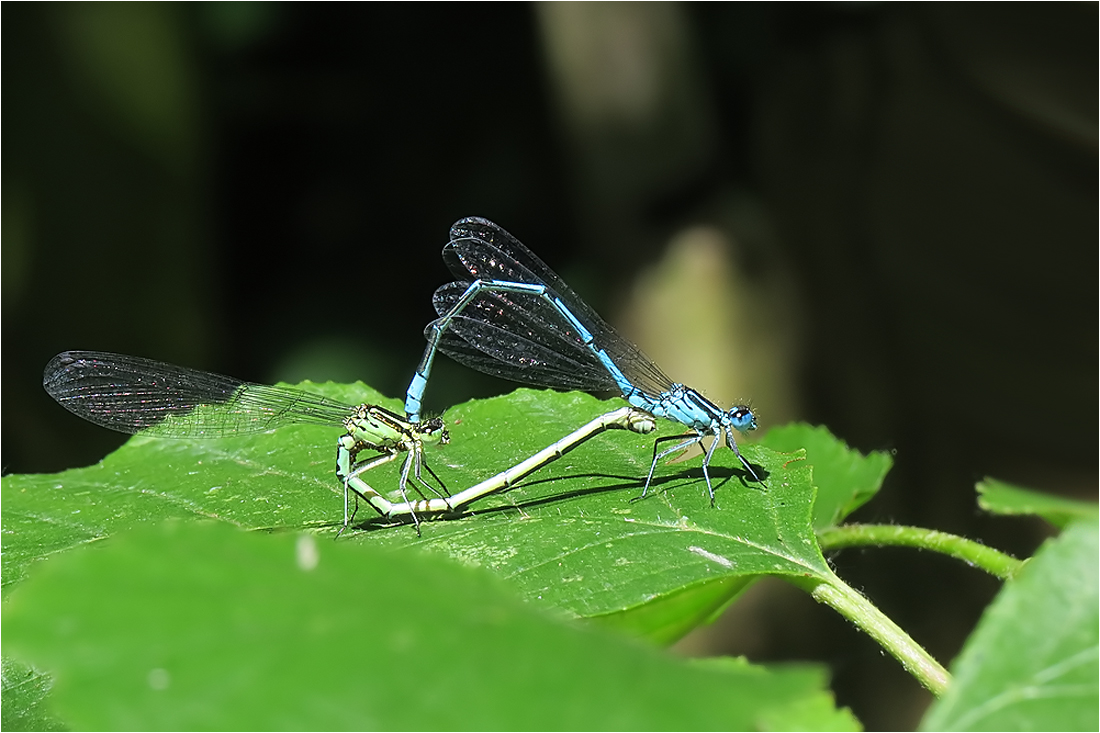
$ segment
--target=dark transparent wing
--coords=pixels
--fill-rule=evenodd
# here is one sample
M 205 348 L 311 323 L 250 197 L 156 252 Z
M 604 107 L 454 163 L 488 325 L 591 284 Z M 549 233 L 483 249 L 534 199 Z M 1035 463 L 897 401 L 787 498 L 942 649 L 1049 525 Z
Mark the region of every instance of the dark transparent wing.
M 104 352 L 70 351 L 55 356 L 44 369 L 43 386 L 56 401 L 71 412 L 95 424 L 124 433 L 139 433 L 178 438 L 214 438 L 235 434 L 261 432 L 286 424 L 297 423 L 340 425 L 343 419 L 354 412 L 354 408 L 299 390 L 254 384 L 230 377 L 137 357 Z
M 538 297 L 523 293 L 486 292 L 466 306 L 461 316 L 452 318 L 439 343 L 441 349 L 462 363 L 487 373 L 521 382 L 561 388 L 597 391 L 616 389 L 616 385 L 607 371 L 558 312 Z M 453 282 L 436 290 L 433 300 L 437 313 L 448 313 L 466 289 L 465 283 Z M 426 328 L 425 334 L 429 337 L 438 320 Z
M 673 382 L 631 342 L 618 334 L 554 272 L 533 253 L 508 232 L 486 219 L 471 217 L 456 222 L 451 229 L 451 240 L 442 252 L 451 273 L 467 282 L 450 284 L 461 294 L 471 277 L 484 279 L 545 285 L 551 295 L 561 301 L 595 338 L 597 346 L 603 349 L 637 388 L 654 395 L 667 391 Z M 463 313 L 470 318 L 491 324 L 501 331 L 518 329 L 526 323 L 510 311 L 503 315 L 490 294 L 483 291 Z M 569 331 L 568 325 L 558 313 L 540 298 L 507 294 L 516 307 L 532 310 L 540 328 L 555 323 L 559 331 Z M 575 336 L 558 341 L 572 352 L 589 351 Z M 517 340 L 530 338 L 527 332 L 516 330 Z M 441 316 L 447 312 L 439 310 L 442 302 L 437 291 L 436 308 Z M 522 381 L 531 381 L 516 374 L 508 377 Z M 469 342 L 476 348 L 481 348 L 477 340 Z M 571 359 L 581 360 L 575 353 L 570 353 Z
M 451 328 L 444 332 L 438 347 L 457 361 L 485 373 L 523 383 L 566 389 L 575 389 L 587 391 L 617 391 L 617 387 L 605 370 L 595 371 L 590 365 L 574 362 L 535 343 L 518 340 L 515 335 L 499 329 L 491 324 L 458 317 L 451 321 Z M 434 322 L 425 330 L 427 336 L 434 326 Z M 510 358 L 498 358 L 503 354 L 508 354 Z M 473 347 L 470 341 L 475 341 L 478 345 Z

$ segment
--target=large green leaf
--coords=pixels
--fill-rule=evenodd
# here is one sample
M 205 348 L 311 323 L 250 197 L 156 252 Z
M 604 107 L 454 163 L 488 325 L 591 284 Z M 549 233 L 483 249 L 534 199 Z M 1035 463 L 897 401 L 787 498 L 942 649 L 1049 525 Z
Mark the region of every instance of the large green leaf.
M 1098 729 L 1100 642 L 1100 561 L 1100 535 L 1096 521 L 1073 523 L 1062 536 L 1048 541 L 1013 580 L 1009 581 L 988 609 L 954 665 L 955 682 L 931 709 L 921 727 L 925 730 L 1094 730 Z
M 660 641 L 672 641 L 708 619 L 758 576 L 769 574 L 835 581 L 818 548 L 811 524 L 814 499 L 809 467 L 799 451 L 780 454 L 745 443 L 742 452 L 766 473 L 765 486 L 750 480 L 732 452 L 720 447 L 710 468 L 718 504 L 711 507 L 698 458 L 658 467 L 648 497 L 636 502 L 651 459 L 653 437 L 613 430 L 590 441 L 507 492 L 477 502 L 468 515 L 454 520 L 422 522 L 422 537 L 408 524 L 392 526 L 362 507 L 355 526 L 339 538 L 341 544 L 365 544 L 399 551 L 424 550 L 495 571 L 528 599 L 584 617 L 594 617 Z M 313 528 L 335 538 L 342 514 L 342 488 L 333 476 L 338 429 L 291 425 L 270 433 L 217 440 L 173 440 L 136 437 L 96 466 L 55 474 L 3 478 L 4 586 L 6 594 L 24 576 L 28 563 L 138 526 L 181 518 L 215 519 L 249 529 Z M 447 412 L 453 443 L 428 451 L 428 460 L 453 493 L 507 468 L 598 415 L 622 405 L 621 401 L 602 402 L 584 394 L 520 390 L 507 397 L 466 403 Z M 366 400 L 398 409 L 400 405 L 360 386 L 302 385 L 348 404 Z M 365 476 L 375 488 L 396 487 L 399 467 L 395 461 Z M 677 426 L 667 422 L 661 434 L 676 434 Z
M 39 564 L 4 605 L 4 648 L 56 674 L 53 702 L 61 719 L 79 729 L 781 729 L 855 729 L 855 721 L 822 691 L 823 673 L 809 668 L 769 671 L 735 662 L 699 665 L 602 633 L 555 620 L 518 601 L 490 574 L 412 553 L 391 553 L 360 543 L 333 543 L 307 535 L 262 536 L 208 523 L 173 523 L 141 530 Z
M 648 497 L 635 502 L 651 456 L 652 437 L 618 430 L 596 437 L 508 493 L 479 501 L 467 518 L 425 523 L 419 538 L 411 525 L 392 527 L 369 521 L 342 539 L 391 547 L 415 546 L 438 551 L 509 577 L 524 593 L 584 616 L 611 614 L 723 578 L 773 574 L 832 576 L 817 547 L 810 524 L 814 496 L 807 466 L 798 454 L 777 454 L 745 444 L 744 453 L 767 471 L 766 488 L 748 479 L 732 453 L 721 448 L 711 466 L 718 506 L 710 506 L 698 461 L 659 466 Z M 4 477 L 5 587 L 18 580 L 30 560 L 151 521 L 185 517 L 216 518 L 245 528 L 339 526 L 342 489 L 333 477 L 337 430 L 293 425 L 270 433 L 212 441 L 135 438 L 96 466 L 48 476 Z M 584 394 L 520 390 L 508 397 L 471 402 L 448 411 L 453 443 L 430 451 L 428 459 L 453 492 L 504 469 L 621 402 L 602 402 Z M 334 385 L 304 385 L 336 399 L 381 401 L 378 395 L 359 388 Z M 375 487 L 396 486 L 396 462 L 372 471 L 367 478 Z
M 619 432 L 599 436 L 506 494 L 485 499 L 474 507 L 474 513 L 465 519 L 426 523 L 419 538 L 412 530 L 366 532 L 355 539 L 392 547 L 415 546 L 488 568 L 514 583 L 526 597 L 543 601 L 583 617 L 600 616 L 664 641 L 680 636 L 708 617 L 744 586 L 744 582 L 724 586 L 714 584 L 740 578 L 743 581 L 766 574 L 833 578 L 816 544 L 811 522 L 814 492 L 802 453 L 780 454 L 747 444 L 741 448 L 747 457 L 767 472 L 766 487 L 747 479 L 738 459 L 728 450 L 720 449 L 710 467 L 716 491 L 716 506 L 711 507 L 698 460 L 659 466 L 648 497 L 636 500 L 652 455 L 652 437 Z M 451 469 L 481 467 L 478 479 L 512 464 L 617 403 L 603 403 L 575 393 L 566 395 L 520 390 L 505 399 L 474 401 L 451 410 L 446 417 L 455 423 L 453 445 L 448 447 L 448 459 L 463 458 L 471 453 L 449 452 L 456 445 L 482 446 L 473 463 L 459 466 L 448 460 Z M 657 601 L 678 605 L 674 623 L 665 615 L 647 613 Z M 622 612 L 636 610 L 649 620 Z M 561 415 L 575 415 L 562 423 Z

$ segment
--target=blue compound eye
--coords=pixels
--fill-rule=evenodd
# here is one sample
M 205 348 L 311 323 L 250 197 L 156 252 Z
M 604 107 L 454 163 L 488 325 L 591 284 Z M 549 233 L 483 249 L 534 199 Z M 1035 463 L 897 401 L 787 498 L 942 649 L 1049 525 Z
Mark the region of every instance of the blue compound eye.
M 749 407 L 745 406 L 738 406 L 731 409 L 728 414 L 731 423 L 738 431 L 744 431 L 755 430 L 757 427 L 755 417 Z

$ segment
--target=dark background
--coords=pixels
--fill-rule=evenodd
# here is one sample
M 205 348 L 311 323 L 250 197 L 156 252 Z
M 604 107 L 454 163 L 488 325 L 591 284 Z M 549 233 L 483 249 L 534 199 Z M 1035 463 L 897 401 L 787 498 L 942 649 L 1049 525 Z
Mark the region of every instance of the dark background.
M 433 316 L 430 293 L 449 278 L 438 255 L 451 221 L 473 214 L 489 217 L 516 234 L 671 373 L 723 402 L 751 396 L 765 428 L 796 418 L 823 424 L 857 448 L 895 450 L 896 465 L 882 493 L 856 519 L 919 525 L 964 534 L 1022 556 L 1032 553 L 1047 531 L 1035 520 L 988 519 L 976 509 L 973 483 L 987 475 L 1066 495 L 1095 499 L 1097 475 L 1097 8 L 1096 4 L 753 5 L 3 4 L 3 471 L 49 472 L 96 461 L 123 439 L 65 414 L 40 388 L 42 368 L 55 352 L 77 348 L 127 352 L 258 380 L 360 380 L 400 397 L 423 348 L 421 329 Z M 817 659 L 830 665 L 839 702 L 851 706 L 869 729 L 912 729 L 929 699 L 897 664 L 835 615 L 782 583 L 764 583 L 719 624 L 681 643 L 684 652 L 747 654 L 755 661 Z M 950 661 L 1000 584 L 952 561 L 907 550 L 876 550 L 835 557 L 839 572 L 945 663 Z M 443 361 L 428 393 L 429 409 L 513 388 Z

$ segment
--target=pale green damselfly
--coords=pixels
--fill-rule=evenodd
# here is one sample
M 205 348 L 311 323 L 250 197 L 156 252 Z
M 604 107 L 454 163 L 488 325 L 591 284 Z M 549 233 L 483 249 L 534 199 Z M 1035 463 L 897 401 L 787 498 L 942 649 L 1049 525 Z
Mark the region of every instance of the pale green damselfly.
M 344 427 L 345 432 L 338 440 L 336 473 L 344 488 L 343 533 L 357 513 L 359 499 L 363 499 L 384 518 L 412 520 L 419 532 L 419 515 L 445 516 L 458 514 L 475 500 L 511 487 L 518 481 L 601 431 L 618 428 L 646 434 L 656 428 L 652 415 L 628 406 L 606 413 L 515 466 L 452 496 L 424 460 L 424 446 L 449 443 L 449 435 L 440 417 L 412 422 L 378 405 L 362 404 L 354 407 L 298 389 L 257 384 L 230 377 L 134 356 L 92 351 L 68 351 L 53 358 L 44 370 L 43 383 L 47 392 L 66 409 L 91 422 L 119 432 L 171 438 L 213 438 L 268 431 L 283 425 L 299 423 Z M 398 487 L 402 502 L 392 502 L 362 479 L 365 472 L 405 454 Z M 421 499 L 410 501 L 405 489 L 411 485 Z M 376 451 L 379 455 L 359 461 L 362 451 Z M 349 513 L 349 496 L 355 496 L 355 508 Z M 419 487 L 424 487 L 437 496 L 429 499 Z M 422 477 L 424 472 L 431 476 L 438 488 Z

